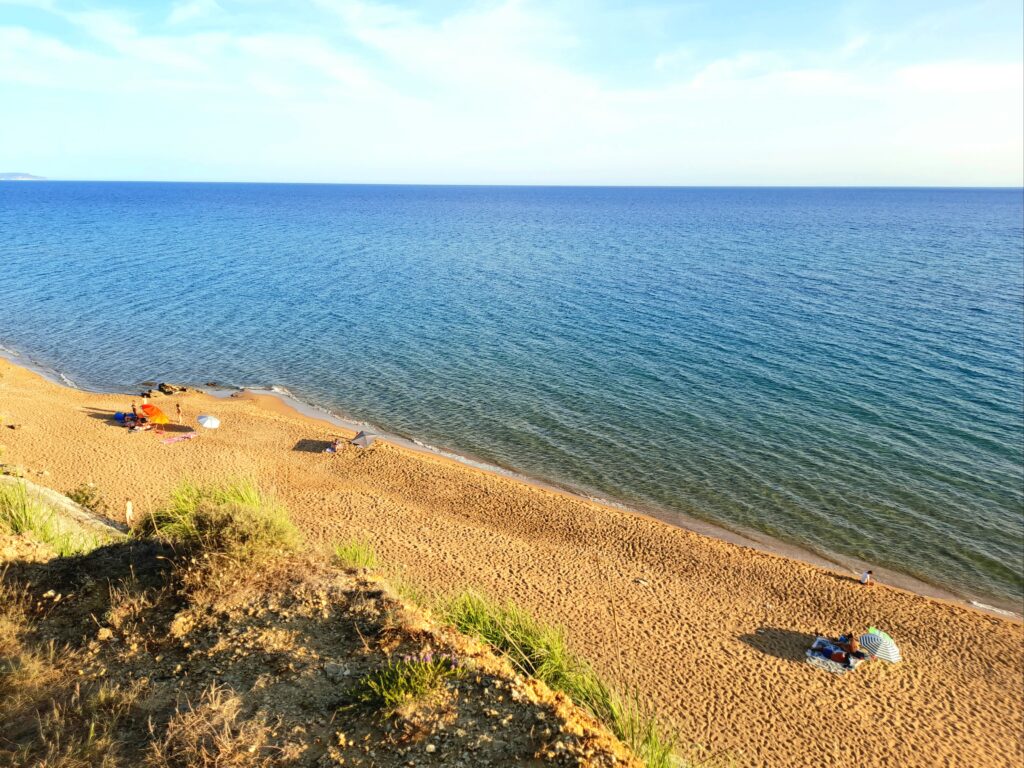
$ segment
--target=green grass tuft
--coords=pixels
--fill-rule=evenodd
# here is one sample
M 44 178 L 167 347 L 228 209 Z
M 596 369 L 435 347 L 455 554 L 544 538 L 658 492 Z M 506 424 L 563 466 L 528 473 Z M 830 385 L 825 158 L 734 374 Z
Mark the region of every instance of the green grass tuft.
M 406 656 L 399 659 L 391 659 L 376 670 L 361 678 L 349 695 L 350 704 L 345 707 L 366 706 L 375 710 L 383 717 L 390 717 L 407 705 L 424 701 L 441 692 L 449 680 L 462 679 L 465 671 L 454 657 L 446 654 L 435 655 L 429 653 L 418 656 Z
M 444 609 L 445 617 L 460 631 L 482 639 L 504 654 L 519 671 L 542 681 L 554 690 L 564 692 L 598 718 L 650 768 L 670 768 L 674 763 L 675 739 L 663 731 L 635 700 L 624 700 L 601 681 L 589 665 L 570 651 L 563 629 L 542 625 L 515 604 L 497 605 L 474 593 L 466 592 L 450 602 Z
M 354 540 L 341 544 L 337 544 L 334 549 L 335 557 L 339 564 L 346 567 L 370 569 L 376 568 L 378 564 L 376 553 L 371 544 Z
M 0 486 L 0 529 L 16 535 L 25 535 L 48 546 L 61 558 L 87 553 L 106 543 L 102 536 L 85 530 L 74 522 L 63 518 L 46 504 L 31 496 L 24 485 L 20 484 Z
M 175 489 L 166 505 L 143 520 L 133 532 L 141 536 L 154 535 L 169 541 L 197 547 L 206 552 L 221 554 L 240 561 L 253 561 L 284 551 L 295 550 L 299 541 L 298 531 L 291 522 L 285 509 L 274 500 L 266 496 L 250 481 L 218 486 L 201 486 L 191 483 L 184 483 Z

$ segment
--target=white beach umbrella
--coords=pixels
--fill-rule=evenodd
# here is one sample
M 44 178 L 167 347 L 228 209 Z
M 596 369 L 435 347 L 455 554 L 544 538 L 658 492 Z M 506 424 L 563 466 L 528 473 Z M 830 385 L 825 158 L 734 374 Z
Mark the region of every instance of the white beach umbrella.
M 217 429 L 220 425 L 220 421 L 217 417 L 210 415 L 200 415 L 197 420 L 200 425 L 208 429 Z
M 861 648 L 865 651 L 876 657 L 892 663 L 897 663 L 903 660 L 899 649 L 891 637 L 884 632 L 873 628 L 866 634 L 862 635 L 859 639 Z
M 371 446 L 375 438 L 371 435 L 364 431 L 360 431 L 351 441 L 351 444 L 361 448 L 367 448 Z

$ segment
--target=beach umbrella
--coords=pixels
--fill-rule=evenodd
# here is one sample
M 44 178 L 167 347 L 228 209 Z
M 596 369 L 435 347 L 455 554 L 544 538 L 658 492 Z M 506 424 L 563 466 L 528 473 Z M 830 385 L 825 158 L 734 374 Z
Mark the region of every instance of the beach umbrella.
M 360 431 L 351 441 L 351 444 L 361 448 L 368 448 L 374 442 L 374 436 L 371 435 L 364 431 Z
M 200 415 L 197 419 L 198 423 L 205 428 L 210 429 L 217 429 L 220 425 L 220 421 L 217 417 L 210 415 Z
M 891 637 L 886 633 L 871 627 L 868 632 L 859 638 L 861 648 L 865 651 L 876 657 L 892 663 L 897 663 L 903 660 L 899 649 Z
M 141 409 L 150 423 L 157 424 L 168 424 L 170 419 L 157 407 L 148 403 L 143 403 Z

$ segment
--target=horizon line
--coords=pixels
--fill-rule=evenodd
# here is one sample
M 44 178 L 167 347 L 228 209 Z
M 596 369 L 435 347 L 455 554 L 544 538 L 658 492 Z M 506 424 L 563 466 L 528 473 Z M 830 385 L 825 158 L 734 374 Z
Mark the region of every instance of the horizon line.
M 404 182 L 324 181 L 263 181 L 172 179 L 104 179 L 35 177 L 28 179 L 0 179 L 0 182 L 109 183 L 142 184 L 222 184 L 247 185 L 339 186 L 424 187 L 533 188 L 654 189 L 869 189 L 918 190 L 933 189 L 956 190 L 1024 190 L 1024 185 L 980 185 L 858 184 L 663 184 L 540 183 Z

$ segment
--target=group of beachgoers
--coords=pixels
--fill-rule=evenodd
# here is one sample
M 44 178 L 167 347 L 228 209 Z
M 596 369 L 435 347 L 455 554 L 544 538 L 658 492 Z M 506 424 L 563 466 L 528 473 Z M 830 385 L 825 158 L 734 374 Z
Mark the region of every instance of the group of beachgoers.
M 147 401 L 144 397 L 142 410 L 137 406 L 135 401 L 131 401 L 130 411 L 115 413 L 115 419 L 123 424 L 130 432 L 147 431 L 152 430 L 157 434 L 163 434 L 165 420 L 153 420 L 146 412 Z M 183 417 L 180 403 L 175 403 L 176 423 L 180 425 Z M 162 416 L 162 412 L 157 409 L 157 413 Z
M 861 650 L 859 640 L 856 634 L 851 631 L 841 635 L 835 640 L 828 637 L 821 636 L 817 638 L 809 650 L 809 654 L 814 655 L 841 665 L 848 669 L 852 669 L 861 662 L 870 660 L 873 656 Z M 859 580 L 860 584 L 866 587 L 873 585 L 874 581 L 874 575 L 872 570 L 866 570 L 861 573 Z
M 842 665 L 849 669 L 853 669 L 860 662 L 869 660 L 871 656 L 860 649 L 860 643 L 856 635 L 852 632 L 841 635 L 834 641 L 828 638 L 818 637 L 810 649 L 821 657 Z

